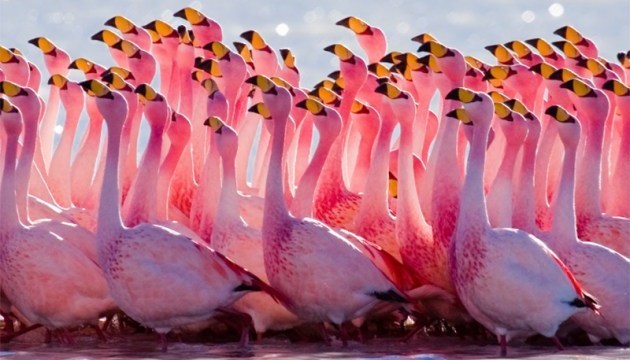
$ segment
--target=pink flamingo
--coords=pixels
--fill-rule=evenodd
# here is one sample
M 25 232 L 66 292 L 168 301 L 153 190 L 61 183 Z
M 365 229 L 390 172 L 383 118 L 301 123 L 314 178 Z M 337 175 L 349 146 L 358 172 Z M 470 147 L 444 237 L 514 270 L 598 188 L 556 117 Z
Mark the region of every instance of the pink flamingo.
M 111 56 L 119 67 L 128 68 L 128 62 L 127 57 L 123 51 L 123 50 L 118 47 L 113 46 L 118 43 L 123 39 L 115 33 L 107 29 L 105 29 L 98 32 L 91 36 L 92 40 L 100 41 L 104 43 L 108 46 L 109 52 Z
M 77 225 L 80 215 L 75 217 L 76 213 L 81 213 L 72 209 L 59 208 L 50 194 L 46 183 L 33 180 L 31 175 L 38 169 L 33 163 L 37 140 L 40 110 L 39 99 L 32 89 L 20 87 L 13 83 L 5 81 L 0 83 L 0 93 L 11 97 L 16 107 L 23 109 L 24 137 L 19 161 L 16 172 L 22 181 L 16 184 L 16 193 L 18 212 L 21 221 L 25 224 L 31 224 L 34 220 L 37 224 L 44 223 L 54 232 L 83 251 L 90 259 L 95 259 L 96 255 L 94 235 L 84 227 Z M 43 199 L 35 195 L 40 193 L 46 195 Z
M 339 234 L 321 222 L 308 218 L 295 218 L 289 214 L 284 200 L 282 175 L 285 128 L 289 115 L 291 104 L 291 96 L 288 90 L 274 85 L 268 78 L 258 75 L 246 81 L 262 89 L 264 100 L 273 116 L 273 129 L 272 152 L 265 195 L 265 207 L 262 232 L 265 268 L 271 284 L 288 299 L 286 306 L 303 320 L 315 322 L 329 321 L 339 326 L 346 321 L 363 315 L 377 304 L 384 302 L 405 302 L 405 297 L 378 269 L 371 261 Z
M 392 134 L 397 124 L 397 120 L 389 107 L 383 106 L 382 116 L 372 107 L 365 105 L 362 110 L 373 116 L 376 121 L 376 128 L 378 132 L 376 136 L 376 141 L 372 150 L 373 160 L 366 175 L 365 190 L 354 223 L 353 232 L 371 242 L 376 244 L 392 255 L 400 262 L 401 254 L 396 237 L 396 221 L 389 211 L 388 204 L 389 152 Z
M 149 83 L 152 81 L 156 71 L 157 64 L 155 58 L 148 52 L 140 48 L 130 41 L 125 40 L 121 40 L 111 45 L 111 48 L 119 49 L 127 59 L 129 67 L 121 66 L 121 67 L 130 69 L 134 75 L 137 84 L 145 83 Z
M 37 66 L 33 63 L 29 61 L 29 80 L 27 84 L 27 87 L 31 87 L 33 89 L 37 92 L 39 91 L 41 80 L 41 72 Z
M 556 68 L 564 68 L 564 57 L 553 49 L 553 47 L 545 40 L 541 38 L 533 38 L 531 39 L 525 40 L 525 43 L 535 48 L 538 52 L 543 58 L 546 63 L 548 63 Z
M 607 97 L 602 90 L 595 89 L 578 79 L 573 79 L 563 83 L 560 87 L 571 91 L 571 99 L 585 125 L 586 138 L 581 141 L 584 154 L 577 171 L 580 181 L 577 185 L 575 194 L 578 235 L 580 239 L 597 242 L 614 250 L 625 256 L 630 256 L 630 244 L 627 240 L 630 236 L 630 219 L 605 215 L 601 212 L 601 200 L 600 196 L 601 182 L 601 162 L 603 127 L 602 119 L 610 112 L 610 105 Z
M 138 96 L 134 93 L 135 87 L 131 85 L 120 76 L 118 74 L 122 72 L 124 76 L 124 69 L 110 68 L 102 75 L 101 80 L 113 89 L 121 93 L 127 102 L 129 109 L 127 118 L 123 126 L 123 132 L 121 138 L 121 151 L 125 154 L 122 158 L 121 177 L 121 203 L 124 203 L 126 199 L 137 171 L 137 152 L 138 134 L 140 130 L 140 123 L 143 108 L 139 106 Z M 98 190 L 101 186 L 99 176 L 102 177 L 101 171 L 102 167 L 99 166 L 97 175 L 91 189 L 96 190 L 92 192 L 90 203 L 97 203 L 99 194 Z M 91 97 L 87 100 L 95 101 Z
M 350 179 L 349 190 L 356 193 L 365 192 L 365 188 L 368 181 L 372 160 L 372 154 L 380 154 L 373 150 L 376 146 L 376 141 L 377 135 L 381 126 L 381 119 L 377 112 L 373 107 L 371 112 L 365 105 L 356 100 L 351 109 L 350 119 L 352 122 L 350 133 L 348 135 L 348 140 L 354 138 L 360 138 L 356 151 L 357 155 Z M 380 149 L 387 152 L 390 144 L 387 142 L 387 149 L 382 148 Z M 392 132 L 388 130 L 390 136 Z
M 251 52 L 255 70 L 254 73 L 264 75 L 270 77 L 275 76 L 279 68 L 279 67 L 276 55 L 273 49 L 269 46 L 258 32 L 254 30 L 250 30 L 243 33 L 239 36 L 249 42 L 252 46 Z
M 493 229 L 489 223 L 483 187 L 483 171 L 493 106 L 491 98 L 483 93 L 476 93 L 464 88 L 457 88 L 446 94 L 447 98 L 464 102 L 469 118 L 460 119 L 466 128 L 467 134 L 472 130 L 471 146 L 462 193 L 457 228 L 451 250 L 451 274 L 460 299 L 473 318 L 499 337 L 502 357 L 507 355 L 507 343 L 511 338 L 536 333 L 553 338 L 559 325 L 569 317 L 587 308 L 597 311 L 598 305 L 594 299 L 584 292 L 569 270 L 543 242 L 528 233 L 519 230 L 504 228 Z M 466 256 L 472 252 L 478 255 L 472 257 Z
M 97 232 L 99 259 L 113 298 L 124 312 L 144 325 L 155 329 L 160 336 L 162 350 L 166 351 L 166 335 L 172 328 L 204 320 L 214 314 L 219 308 L 227 306 L 247 292 L 263 289 L 273 292 L 265 283 L 204 244 L 150 223 L 141 224 L 132 228 L 125 227 L 121 222 L 119 202 L 118 169 L 120 137 L 123 123 L 127 115 L 127 105 L 122 95 L 110 90 L 97 80 L 89 80 L 81 83 L 82 87 L 96 98 L 96 102 L 105 119 L 109 131 L 105 174 L 99 207 L 99 219 Z M 173 285 L 165 288 L 165 282 Z M 165 252 L 158 249 L 170 249 Z
M 611 96 L 617 96 L 617 107 L 621 114 L 621 136 L 616 163 L 613 163 L 613 167 L 611 177 L 611 183 L 613 187 L 612 195 L 612 200 L 609 207 L 609 212 L 612 214 L 630 218 L 630 189 L 625 186 L 620 186 L 630 175 L 630 166 L 625 156 L 630 153 L 630 88 L 621 82 L 613 79 L 603 84 L 602 88 L 607 91 L 611 92 Z
M 588 57 L 593 58 L 598 58 L 598 49 L 595 43 L 591 40 L 585 37 L 581 34 L 574 28 L 568 25 L 555 30 L 553 33 L 562 37 L 573 44 L 579 49 L 581 53 Z
M 506 138 L 506 144 L 504 148 L 502 160 L 496 176 L 487 194 L 488 216 L 492 227 L 512 227 L 512 201 L 513 195 L 512 182 L 517 155 L 520 150 L 527 135 L 528 130 L 524 119 L 520 114 L 512 112 L 506 105 L 499 103 L 495 103 L 495 113 L 499 119 L 498 125 Z
M 543 57 L 533 52 L 528 48 L 526 44 L 518 40 L 508 42 L 503 45 L 513 51 L 517 56 L 517 61 L 529 67 L 534 66 L 544 61 Z
M 136 25 L 130 20 L 123 16 L 118 15 L 111 18 L 104 23 L 104 25 L 114 27 L 122 33 L 123 38 L 134 43 L 141 48 L 146 51 L 150 51 L 152 43 L 150 35 L 148 31 L 143 28 Z
M 409 93 L 401 91 L 390 83 L 385 83 L 376 88 L 376 92 L 385 95 L 387 104 L 400 123 L 401 127 L 401 138 L 398 156 L 398 197 L 396 219 L 396 234 L 403 263 L 413 270 L 414 274 L 428 283 L 416 290 L 409 293 L 415 298 L 421 298 L 423 305 L 438 313 L 442 317 L 450 321 L 470 320 L 459 303 L 447 274 L 439 268 L 439 263 L 443 261 L 436 258 L 432 230 L 424 217 L 419 203 L 412 163 L 413 156 L 412 149 L 413 143 L 415 110 L 413 100 Z
M 241 56 L 233 52 L 219 41 L 213 41 L 204 45 L 204 49 L 210 51 L 215 56 L 219 63 L 223 77 L 224 88 L 223 92 L 228 100 L 228 117 L 226 118 L 229 124 L 236 124 L 235 110 L 235 102 L 239 95 L 243 82 L 247 75 L 247 65 Z
M 93 180 L 100 143 L 103 119 L 96 106 L 94 98 L 88 97 L 86 100 L 86 108 L 89 119 L 89 124 L 85 134 L 81 140 L 70 171 L 71 177 L 71 188 L 72 202 L 77 207 L 95 210 L 97 205 L 92 202 L 92 195 L 90 190 Z M 105 70 L 102 66 L 84 58 L 78 58 L 70 64 L 69 69 L 78 69 L 82 71 L 87 79 L 94 79 L 100 77 Z
M 387 48 L 387 41 L 384 32 L 378 27 L 371 26 L 355 16 L 350 16 L 338 21 L 336 24 L 342 26 L 346 27 L 355 33 L 358 43 L 365 52 L 368 58 L 368 63 L 374 63 L 379 62 L 381 58 L 385 55 Z
M 457 103 L 446 98 L 442 104 L 442 113 L 433 151 L 429 156 L 423 184 L 424 191 L 420 194 L 420 199 L 430 199 L 430 216 L 437 257 L 441 262 L 438 266 L 444 273 L 448 273 L 448 251 L 457 221 L 460 197 L 461 179 L 460 173 L 452 170 L 458 168 L 458 163 L 456 151 L 458 124 L 444 118 L 445 114 L 457 107 Z M 450 89 L 463 84 L 466 65 L 463 55 L 455 49 L 451 49 L 433 41 L 427 41 L 418 50 L 427 51 L 435 57 L 443 74 L 438 74 L 436 80 L 438 88 L 443 95 Z M 427 187 L 431 187 L 433 191 L 427 191 Z
M 54 130 L 59 109 L 60 91 L 58 87 L 51 87 L 48 99 L 46 103 L 45 114 L 40 127 L 40 134 L 39 141 L 44 163 L 47 167 L 39 170 L 47 173 L 53 154 L 53 150 Z M 67 52 L 58 47 L 48 39 L 44 37 L 30 39 L 29 42 L 37 47 L 43 52 L 45 65 L 50 75 L 57 74 L 64 76 L 68 75 L 68 67 L 71 62 L 70 57 Z
M 25 86 L 29 83 L 30 71 L 28 63 L 24 56 L 14 53 L 10 50 L 0 45 L 0 70 L 3 70 L 5 80 L 13 82 L 21 86 Z
M 150 34 L 153 42 L 151 49 L 151 53 L 158 62 L 160 73 L 160 92 L 165 95 L 171 105 L 176 108 L 178 104 L 177 92 L 179 84 L 176 81 L 178 78 L 175 71 L 177 60 L 177 50 L 179 43 L 179 33 L 169 24 L 160 20 L 155 20 L 143 26 Z
M 584 242 L 579 239 L 576 232 L 575 200 L 575 171 L 576 157 L 581 127 L 577 119 L 566 112 L 563 108 L 554 105 L 545 111 L 553 118 L 564 147 L 564 154 L 561 179 L 554 204 L 553 224 L 549 232 L 542 234 L 542 238 L 565 263 L 579 282 L 589 289 L 601 305 L 600 316 L 590 312 L 576 314 L 573 318 L 588 334 L 591 341 L 596 342 L 601 339 L 615 337 L 623 344 L 630 342 L 630 320 L 625 314 L 630 304 L 630 299 L 627 295 L 626 278 L 610 275 L 630 272 L 630 259 L 618 253 L 592 242 Z
M 50 229 L 47 222 L 32 224 L 22 222 L 18 216 L 16 196 L 16 161 L 18 138 L 22 130 L 21 112 L 4 99 L 0 99 L 0 121 L 6 135 L 4 147 L 5 164 L 0 191 L 1 195 L 2 211 L 0 226 L 2 241 L 0 248 L 0 271 L 2 275 L 2 291 L 16 308 L 30 321 L 54 330 L 78 326 L 88 323 L 95 324 L 100 315 L 115 306 L 108 292 L 107 284 L 99 267 L 79 249 Z
M 179 17 L 189 22 L 195 37 L 199 43 L 204 45 L 213 41 L 222 41 L 222 29 L 220 24 L 205 15 L 198 10 L 190 7 L 186 7 L 174 13 L 174 17 Z
M 344 180 L 344 158 L 346 138 L 350 128 L 349 116 L 354 99 L 367 76 L 367 68 L 363 60 L 355 55 L 342 45 L 337 44 L 325 47 L 325 50 L 333 53 L 339 58 L 341 72 L 346 84 L 339 111 L 343 124 L 341 133 L 333 145 L 330 156 L 326 159 L 321 177 L 322 181 L 318 182 L 315 193 L 314 206 L 314 214 L 316 218 L 333 227 L 338 228 L 352 229 L 352 223 L 358 209 L 360 201 L 360 196 L 348 190 Z
M 71 157 L 72 147 L 79 119 L 82 112 L 85 100 L 83 92 L 78 83 L 68 80 L 65 76 L 58 74 L 54 74 L 50 79 L 48 83 L 59 89 L 59 93 L 66 112 L 66 119 L 64 123 L 64 130 L 56 150 L 54 153 L 50 162 L 50 169 L 47 182 L 51 192 L 58 204 L 63 207 L 67 208 L 72 205 L 71 192 Z
M 296 65 L 296 59 L 290 49 L 279 49 L 283 61 L 281 69 L 278 72 L 278 76 L 284 79 L 294 87 L 298 87 L 300 79 L 300 74 L 298 69 Z
M 221 158 L 222 170 L 222 180 L 221 193 L 218 208 L 222 209 L 216 214 L 212 235 L 211 246 L 215 249 L 259 276 L 263 281 L 267 281 L 263 252 L 262 234 L 259 230 L 249 227 L 239 215 L 239 198 L 236 187 L 234 162 L 238 143 L 238 138 L 236 132 L 216 117 L 210 117 L 205 124 L 211 127 L 218 152 Z M 297 316 L 278 303 L 269 294 L 257 293 L 247 295 L 235 302 L 233 308 L 251 316 L 255 330 L 259 339 L 266 330 L 284 330 L 297 325 L 300 321 Z

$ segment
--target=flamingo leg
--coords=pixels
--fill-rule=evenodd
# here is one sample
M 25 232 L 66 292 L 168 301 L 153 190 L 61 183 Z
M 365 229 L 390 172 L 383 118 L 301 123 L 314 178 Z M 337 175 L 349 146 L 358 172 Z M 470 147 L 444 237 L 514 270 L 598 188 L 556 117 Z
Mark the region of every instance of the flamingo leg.
M 501 349 L 500 356 L 505 357 L 507 356 L 507 347 L 506 336 L 504 335 L 500 335 L 500 339 L 499 340 Z

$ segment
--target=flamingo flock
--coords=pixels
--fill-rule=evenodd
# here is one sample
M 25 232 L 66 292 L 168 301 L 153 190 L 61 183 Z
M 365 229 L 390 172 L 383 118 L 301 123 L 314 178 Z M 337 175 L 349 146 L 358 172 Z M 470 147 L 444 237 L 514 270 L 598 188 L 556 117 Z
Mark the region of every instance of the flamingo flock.
M 288 48 L 276 52 L 256 30 L 245 31 L 231 49 L 224 41 L 220 24 L 189 6 L 173 14 L 186 22 L 176 28 L 159 19 L 141 27 L 123 16 L 112 17 L 92 39 L 106 44 L 114 65 L 107 68 L 85 57 L 73 58 L 44 36 L 28 41 L 42 51 L 49 78 L 48 100 L 40 98 L 43 73 L 18 50 L 0 46 L 1 185 L 0 190 L 0 312 L 4 319 L 4 339 L 8 340 L 41 325 L 63 342 L 72 342 L 72 330 L 90 324 L 102 337 L 111 318 L 123 314 L 158 334 L 164 352 L 170 330 L 212 327 L 215 316 L 240 325 L 244 345 L 252 328 L 260 338 L 266 332 L 315 323 L 328 343 L 331 329 L 347 344 L 350 329 L 380 318 L 392 322 L 433 318 L 457 327 L 477 323 L 496 336 L 505 357 L 509 340 L 540 334 L 563 346 L 556 335 L 561 325 L 579 327 L 593 343 L 612 338 L 624 345 L 630 344 L 630 188 L 624 181 L 630 177 L 630 53 L 618 53 L 619 64 L 600 57 L 596 44 L 569 25 L 554 32 L 562 39 L 551 43 L 539 38 L 486 46 L 498 61 L 492 66 L 449 47 L 427 32 L 411 39 L 420 44 L 416 52 L 388 51 L 386 35 L 353 15 L 336 22 L 354 32 L 364 57 L 337 43 L 324 48 L 338 59 L 340 69 L 311 89 L 301 86 L 296 57 Z M 139 146 L 140 125 L 145 119 L 150 130 L 146 147 Z M 54 147 L 54 131 L 62 112 L 65 116 L 62 134 Z M 83 134 L 78 134 L 79 122 L 88 120 Z

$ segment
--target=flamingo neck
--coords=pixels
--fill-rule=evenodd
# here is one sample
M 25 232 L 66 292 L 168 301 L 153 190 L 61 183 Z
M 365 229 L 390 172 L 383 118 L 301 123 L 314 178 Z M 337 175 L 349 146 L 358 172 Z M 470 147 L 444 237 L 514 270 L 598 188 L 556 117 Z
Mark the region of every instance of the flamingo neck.
M 586 134 L 583 147 L 584 151 L 583 156 L 578 169 L 578 174 L 580 181 L 578 188 L 576 190 L 576 209 L 578 218 L 591 218 L 601 215 L 601 179 L 600 177 L 602 164 L 601 157 L 603 146 L 603 137 L 604 123 L 602 118 L 595 112 L 584 113 Z M 606 107 L 606 116 L 608 116 L 609 107 Z
M 8 135 L 5 139 L 5 145 L 4 168 L 2 180 L 0 187 L 0 203 L 2 208 L 0 211 L 0 228 L 7 229 L 21 224 L 18 214 L 18 208 L 16 205 L 16 185 L 15 176 L 16 162 L 18 139 L 18 135 Z
M 158 172 L 157 193 L 157 215 L 159 220 L 167 220 L 168 214 L 169 186 L 184 150 L 185 146 L 171 142 L 171 145 L 167 154 L 162 162 Z
M 325 163 L 334 142 L 337 136 L 320 136 L 318 144 L 312 159 L 305 171 L 299 182 L 292 205 L 292 214 L 297 217 L 303 217 L 312 216 L 312 212 L 314 193 Z
M 463 231 L 471 224 L 481 224 L 485 228 L 490 228 L 484 191 L 483 178 L 483 172 L 485 161 L 489 129 L 480 125 L 476 125 L 480 127 L 473 130 L 473 135 L 466 170 L 466 177 L 462 189 L 462 193 L 457 224 L 458 231 Z
M 396 122 L 388 105 L 383 113 L 383 118 L 377 137 L 376 144 L 372 152 L 374 155 L 373 160 L 368 172 L 366 185 L 361 208 L 361 212 L 373 215 L 380 215 L 384 217 L 389 215 L 388 206 L 387 190 L 389 166 L 389 151 L 391 140 L 391 136 Z
M 60 94 L 59 88 L 52 86 L 50 90 L 44 117 L 41 126 L 41 134 L 40 138 L 42 151 L 47 164 L 51 162 L 54 134 L 54 129 L 59 110 Z
M 105 163 L 105 169 L 100 196 L 98 212 L 97 238 L 101 241 L 112 239 L 111 234 L 123 229 L 120 212 L 119 175 L 118 167 L 120 152 L 120 139 L 122 126 L 108 122 L 107 151 Z
M 68 172 L 70 167 L 72 147 L 76 132 L 79 119 L 81 114 L 82 106 L 80 107 L 72 107 L 71 110 L 67 110 L 67 114 L 63 132 L 56 150 L 54 156 L 63 159 L 63 168 L 56 171 Z
M 220 171 L 220 160 L 216 146 L 216 141 L 212 141 L 208 149 L 203 171 L 201 178 L 199 190 L 201 194 L 203 206 L 202 215 L 204 219 L 200 224 L 206 227 L 203 232 L 205 234 L 211 234 L 220 195 L 220 179 L 219 175 Z M 209 139 L 212 137 L 211 134 L 207 134 Z M 210 238 L 209 238 L 203 240 L 210 242 Z
M 512 182 L 514 170 L 514 166 L 521 143 L 508 140 L 505 147 L 505 153 L 497 174 L 493 183 L 491 191 L 498 191 L 499 193 L 500 204 L 491 204 L 491 206 L 496 206 L 498 211 L 492 223 L 497 227 L 512 227 L 512 196 L 513 198 Z
M 549 208 L 547 196 L 548 169 L 558 129 L 550 124 L 549 119 L 544 124 L 543 132 L 538 149 L 538 158 L 535 162 L 535 179 L 534 186 L 536 207 L 539 211 L 543 211 Z
M 413 125 L 409 125 L 401 121 L 400 145 L 398 157 L 399 158 L 398 169 L 398 203 L 396 219 L 401 224 L 403 224 L 403 228 L 408 229 L 412 223 L 417 222 L 422 223 L 426 223 L 419 204 L 418 195 L 414 178 L 413 165 L 413 155 L 412 146 L 414 139 Z
M 263 222 L 263 232 L 275 232 L 277 228 L 282 226 L 282 222 L 288 218 L 288 211 L 283 190 L 283 157 L 285 141 L 285 129 L 288 118 L 288 114 L 282 118 L 273 119 L 273 131 L 271 145 L 271 153 L 269 167 L 265 189 L 265 196 Z
M 536 151 L 538 138 L 538 134 L 533 132 L 536 130 L 530 129 L 523 147 L 523 155 L 520 173 L 518 180 L 518 190 L 515 195 L 515 200 L 513 206 L 513 223 L 514 227 L 530 232 L 537 230 L 534 217 L 535 210 L 534 177 L 534 170 L 537 162 L 536 157 Z
M 228 156 L 222 157 L 222 167 L 223 175 L 220 198 L 219 201 L 219 207 L 221 210 L 217 215 L 217 219 L 214 221 L 218 221 L 221 223 L 226 220 L 234 221 L 240 218 L 239 201 L 239 196 L 237 192 L 235 173 L 235 157 L 231 154 Z
M 564 239 L 577 239 L 577 234 L 575 208 L 575 178 L 576 146 L 570 146 L 565 144 L 561 179 L 558 188 L 553 211 L 553 221 L 551 231 L 555 236 L 548 237 L 557 242 Z
M 135 182 L 135 193 L 132 199 L 131 208 L 137 207 L 146 209 L 146 214 L 137 214 L 132 210 L 134 217 L 139 216 L 148 220 L 155 220 L 157 203 L 156 197 L 153 193 L 157 188 L 157 179 L 161 156 L 163 129 L 156 129 L 152 127 L 146 150 L 139 166 L 136 179 L 142 179 L 142 182 Z
M 28 215 L 27 207 L 28 189 L 31 172 L 33 164 L 34 153 L 38 134 L 38 122 L 35 118 L 40 111 L 32 111 L 32 115 L 25 111 L 24 134 L 22 148 L 18 164 L 15 170 L 21 180 L 15 186 L 16 195 L 18 200 L 17 205 L 20 218 L 23 222 L 28 223 L 30 222 Z

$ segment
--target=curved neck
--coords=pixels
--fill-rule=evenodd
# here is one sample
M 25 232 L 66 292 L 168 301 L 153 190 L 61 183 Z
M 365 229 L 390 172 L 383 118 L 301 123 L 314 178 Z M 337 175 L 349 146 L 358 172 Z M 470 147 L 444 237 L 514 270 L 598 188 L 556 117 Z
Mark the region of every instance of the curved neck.
M 0 190 L 0 202 L 1 206 L 0 215 L 0 228 L 6 229 L 20 224 L 16 203 L 16 190 L 15 174 L 17 150 L 18 139 L 18 135 L 10 135 L 5 138 L 5 145 L 4 168 Z

